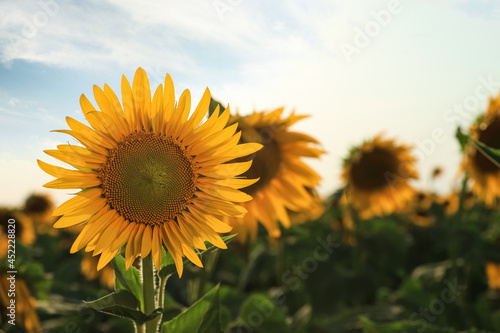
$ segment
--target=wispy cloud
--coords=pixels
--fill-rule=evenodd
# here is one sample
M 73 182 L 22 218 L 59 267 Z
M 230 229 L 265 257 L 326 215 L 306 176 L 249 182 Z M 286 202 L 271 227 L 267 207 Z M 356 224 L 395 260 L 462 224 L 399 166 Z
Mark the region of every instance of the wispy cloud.
M 312 19 L 325 8 L 327 12 L 333 10 L 326 1 L 316 2 L 314 6 L 304 1 L 292 3 L 285 1 L 257 4 L 242 2 L 220 17 L 213 1 L 198 2 L 192 1 L 175 2 L 155 0 L 138 3 L 130 0 L 90 1 L 83 3 L 75 3 L 61 0 L 25 1 L 22 6 L 16 1 L 8 0 L 0 4 L 0 20 L 2 28 L 0 34 L 0 61 L 5 64 L 17 59 L 75 68 L 118 66 L 128 67 L 143 63 L 160 71 L 173 68 L 180 72 L 195 73 L 206 69 L 196 65 L 214 49 L 220 52 L 219 60 L 236 59 L 240 61 L 247 59 L 261 59 L 284 56 L 300 40 L 304 43 L 311 43 L 319 38 Z
M 37 101 L 33 100 L 24 96 L 23 97 L 21 92 L 18 97 L 14 97 L 4 91 L 0 90 L 0 118 L 2 121 L 2 125 L 13 124 L 22 125 L 22 128 L 26 130 L 31 130 L 35 128 L 39 128 L 41 123 L 53 126 L 64 126 L 64 120 L 57 116 L 56 112 L 42 108 L 37 106 Z
M 476 86 L 478 77 L 492 74 L 500 80 L 500 48 L 495 42 L 500 26 L 498 16 L 500 4 L 496 1 L 443 0 L 439 2 L 400 0 L 401 11 L 357 52 L 349 64 L 339 46 L 343 43 L 353 44 L 360 31 L 364 34 L 368 24 L 377 21 L 373 14 L 388 9 L 390 0 L 251 1 L 195 0 L 177 1 L 155 0 L 144 1 L 120 0 L 73 2 L 65 0 L 0 1 L 0 62 L 5 66 L 19 59 L 52 67 L 108 73 L 119 77 L 119 73 L 132 73 L 137 66 L 145 66 L 152 84 L 160 83 L 166 72 L 177 74 L 176 87 L 190 87 L 195 101 L 208 84 L 214 96 L 245 114 L 257 109 L 270 109 L 282 105 L 313 116 L 296 126 L 317 136 L 330 154 L 315 165 L 325 178 L 324 193 L 332 190 L 338 183 L 340 160 L 349 146 L 383 130 L 417 144 L 428 136 L 428 127 L 440 127 L 451 136 L 456 124 L 442 123 L 443 114 L 455 103 L 460 103 Z M 2 95 L 0 90 L 0 116 L 18 124 L 37 123 L 37 135 L 50 124 L 51 129 L 65 127 L 62 117 L 45 105 L 32 100 L 29 93 Z M 456 148 L 450 140 L 425 161 L 424 168 L 432 168 L 443 156 L 454 161 L 459 158 Z M 450 176 L 455 172 L 450 162 Z

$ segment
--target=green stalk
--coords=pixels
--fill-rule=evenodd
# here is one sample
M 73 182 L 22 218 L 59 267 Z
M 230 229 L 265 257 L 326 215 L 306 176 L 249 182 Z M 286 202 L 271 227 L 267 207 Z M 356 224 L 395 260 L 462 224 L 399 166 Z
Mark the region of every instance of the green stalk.
M 459 203 L 458 210 L 456 216 L 456 220 L 451 222 L 450 228 L 451 234 L 451 239 L 449 247 L 449 254 L 452 261 L 452 273 L 451 271 L 452 278 L 458 278 L 458 267 L 457 263 L 459 246 L 457 238 L 461 224 L 463 223 L 464 207 L 465 196 L 467 188 L 467 183 L 468 179 L 467 174 L 464 174 L 462 182 L 461 187 L 459 198 Z
M 165 290 L 166 284 L 169 277 L 170 276 L 167 276 L 163 278 L 160 278 L 159 291 L 159 301 L 158 303 L 159 307 L 163 308 L 164 306 L 164 296 L 166 291 Z M 163 312 L 159 317 L 158 321 L 160 324 L 160 330 L 163 322 Z
M 145 327 L 144 324 L 140 324 L 136 322 L 134 322 L 135 326 L 135 332 L 138 333 L 144 333 L 145 331 L 144 332 Z
M 155 283 L 155 279 L 153 266 L 152 253 L 145 257 L 142 261 L 143 289 L 144 305 L 144 312 L 148 315 L 152 313 L 156 307 L 155 297 L 156 299 Z M 145 323 L 146 328 L 145 333 L 157 333 L 157 329 L 158 319 L 154 319 Z

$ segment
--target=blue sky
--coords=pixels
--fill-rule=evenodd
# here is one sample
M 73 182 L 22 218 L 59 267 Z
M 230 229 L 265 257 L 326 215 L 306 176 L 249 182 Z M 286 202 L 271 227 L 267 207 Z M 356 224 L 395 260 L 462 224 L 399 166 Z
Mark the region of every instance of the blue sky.
M 339 185 L 341 161 L 350 147 L 383 131 L 390 137 L 415 145 L 421 179 L 415 186 L 428 189 L 430 172 L 435 165 L 444 167 L 446 175 L 433 186 L 442 193 L 457 185 L 456 172 L 461 158 L 453 135 L 457 125 L 467 126 L 486 106 L 488 95 L 497 94 L 500 88 L 500 46 L 497 42 L 500 29 L 500 3 L 493 1 L 444 0 L 440 1 L 393 0 L 325 1 L 247 1 L 241 0 L 175 1 L 124 1 L 116 0 L 79 2 L 67 0 L 0 1 L 0 165 L 1 203 L 9 205 L 19 204 L 32 191 L 51 193 L 59 203 L 66 199 L 69 192 L 44 190 L 41 185 L 51 179 L 36 166 L 36 158 L 55 162 L 41 152 L 72 139 L 49 130 L 67 128 L 64 119 L 68 115 L 83 121 L 78 101 L 82 92 L 92 100 L 92 85 L 108 83 L 118 94 L 122 73 L 131 79 L 138 65 L 145 68 L 153 85 L 157 85 L 167 72 L 172 75 L 178 96 L 183 89 L 189 88 L 195 104 L 206 86 L 210 87 L 213 96 L 242 114 L 285 106 L 287 111 L 313 115 L 308 119 L 297 124 L 295 128 L 319 138 L 328 154 L 310 164 L 324 177 L 320 192 L 326 196 Z

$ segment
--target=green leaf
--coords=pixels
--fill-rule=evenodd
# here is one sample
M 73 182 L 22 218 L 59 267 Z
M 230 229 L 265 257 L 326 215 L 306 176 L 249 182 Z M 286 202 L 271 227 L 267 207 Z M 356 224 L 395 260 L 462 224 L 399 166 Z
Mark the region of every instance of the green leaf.
M 136 268 L 132 266 L 126 271 L 125 260 L 121 255 L 117 255 L 111 262 L 113 265 L 115 273 L 115 291 L 126 290 L 131 292 L 140 303 L 142 309 L 143 302 L 143 298 L 142 285 L 140 273 Z
M 216 100 L 212 98 L 211 99 L 209 107 L 209 111 L 208 112 L 209 116 L 211 116 L 215 110 L 218 104 L 220 107 L 219 114 L 220 114 L 225 111 L 225 107 L 224 107 Z
M 489 147 L 483 143 L 473 139 L 471 139 L 473 143 L 480 152 L 488 159 L 493 163 L 500 168 L 500 150 Z
M 174 261 L 170 253 L 164 253 L 162 264 L 159 273 L 160 278 L 163 279 L 172 274 L 176 272 L 176 269 Z M 205 247 L 206 245 L 207 250 L 202 251 L 200 254 L 202 257 L 218 249 L 218 248 L 208 242 L 205 242 Z M 225 244 L 229 243 L 237 234 L 232 234 L 234 235 L 229 235 L 221 238 Z M 186 257 L 183 261 L 183 265 L 187 265 L 191 263 Z
M 469 136 L 462 132 L 462 129 L 459 127 L 458 126 L 456 132 L 455 136 L 459 143 L 461 150 L 461 152 L 464 152 L 469 140 Z
M 405 333 L 421 331 L 421 332 L 425 331 L 427 333 L 452 333 L 457 331 L 453 328 L 447 327 L 439 327 L 432 324 L 428 322 L 423 319 L 411 321 L 401 321 L 388 323 L 384 323 L 380 324 L 372 321 L 365 317 L 361 316 L 360 320 L 363 326 L 363 333 L 377 333 L 381 332 L 388 333 Z
M 164 323 L 164 332 L 167 333 L 173 332 L 180 333 L 219 333 L 223 332 L 221 325 L 220 314 L 219 285 L 217 285 L 189 308 L 184 312 L 179 315 L 172 320 Z
M 244 323 L 244 325 L 252 328 L 257 332 L 261 333 L 290 332 L 290 328 L 286 322 L 286 316 L 280 308 L 276 306 L 275 302 L 271 298 L 265 294 L 260 294 L 256 293 L 249 296 L 241 306 L 239 316 L 239 321 Z
M 92 302 L 85 302 L 88 306 L 96 311 L 120 317 L 125 317 L 141 324 L 154 318 L 161 314 L 162 310 L 161 308 L 157 309 L 148 315 L 138 310 L 139 302 L 133 294 L 126 290 L 122 290 L 117 292 L 112 293 Z

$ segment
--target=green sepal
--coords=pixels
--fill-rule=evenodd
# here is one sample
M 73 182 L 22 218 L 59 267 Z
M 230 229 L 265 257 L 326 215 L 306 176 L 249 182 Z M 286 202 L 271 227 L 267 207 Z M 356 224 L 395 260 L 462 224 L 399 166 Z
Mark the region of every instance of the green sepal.
M 221 325 L 220 314 L 219 284 L 217 285 L 189 308 L 170 321 L 164 323 L 163 332 L 190 333 L 219 333 L 223 332 Z
M 488 146 L 483 143 L 473 139 L 471 139 L 471 140 L 478 150 L 489 160 L 493 163 L 500 168 L 500 150 L 498 149 L 492 148 Z
M 456 138 L 460 146 L 461 152 L 464 152 L 467 145 L 469 141 L 469 137 L 467 134 L 463 133 L 461 127 L 457 127 L 457 129 L 455 135 Z
M 211 116 L 215 110 L 218 105 L 219 105 L 220 109 L 219 110 L 219 114 L 221 114 L 225 111 L 225 107 L 223 107 L 221 103 L 216 100 L 212 98 L 211 99 L 208 112 L 209 116 Z
M 115 316 L 128 318 L 140 324 L 144 323 L 153 319 L 160 315 L 163 311 L 160 307 L 148 315 L 138 310 L 139 302 L 133 294 L 126 290 L 120 290 L 120 291 L 112 293 L 94 301 L 84 303 L 96 311 Z

